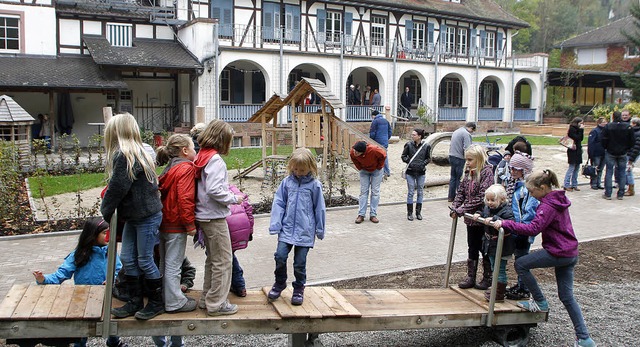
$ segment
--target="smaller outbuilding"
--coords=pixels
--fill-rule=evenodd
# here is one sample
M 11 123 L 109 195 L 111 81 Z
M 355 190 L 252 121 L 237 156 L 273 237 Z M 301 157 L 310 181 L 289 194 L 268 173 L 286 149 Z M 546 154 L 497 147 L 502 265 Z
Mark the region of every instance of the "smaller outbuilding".
M 10 97 L 3 94 L 0 98 L 0 140 L 10 142 L 17 148 L 20 164 L 22 168 L 28 168 L 29 164 L 29 158 L 31 150 L 31 127 L 36 120 L 16 102 Z

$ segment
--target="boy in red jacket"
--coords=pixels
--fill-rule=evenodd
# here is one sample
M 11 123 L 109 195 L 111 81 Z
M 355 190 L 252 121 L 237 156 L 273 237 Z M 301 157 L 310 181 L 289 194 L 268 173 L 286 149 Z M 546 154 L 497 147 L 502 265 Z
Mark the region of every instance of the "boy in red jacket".
M 386 157 L 386 151 L 378 146 L 368 144 L 364 141 L 360 141 L 355 143 L 350 152 L 350 156 L 353 163 L 359 171 L 360 179 L 359 211 L 355 223 L 359 224 L 363 222 L 366 214 L 366 209 L 369 198 L 369 191 L 371 191 L 370 205 L 370 209 L 369 213 L 371 222 L 378 223 L 377 212 L 377 208 L 380 198 L 380 187 L 383 177 L 383 169 Z

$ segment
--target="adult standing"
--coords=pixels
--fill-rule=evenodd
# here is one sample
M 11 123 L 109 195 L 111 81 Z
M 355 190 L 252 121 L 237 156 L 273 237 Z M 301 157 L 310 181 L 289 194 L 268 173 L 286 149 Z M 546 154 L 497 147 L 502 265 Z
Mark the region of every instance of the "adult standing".
M 357 141 L 354 145 L 350 152 L 351 160 L 359 171 L 360 181 L 359 211 L 355 223 L 359 224 L 363 222 L 366 214 L 367 203 L 369 200 L 369 191 L 371 194 L 369 205 L 370 209 L 369 213 L 371 222 L 378 223 L 377 210 L 380 198 L 380 187 L 383 176 L 382 170 L 387 156 L 385 150 L 377 146 L 368 144 L 364 141 Z
M 411 134 L 411 140 L 405 144 L 401 158 L 403 162 L 407 163 L 406 174 L 407 186 L 408 190 L 407 197 L 407 219 L 413 222 L 413 199 L 414 191 L 416 191 L 416 203 L 415 210 L 417 219 L 422 220 L 421 210 L 423 201 L 423 192 L 425 180 L 426 167 L 430 160 L 431 146 L 423 141 L 426 133 L 423 129 L 415 128 Z
M 602 133 L 602 144 L 605 149 L 605 164 L 606 168 L 605 179 L 605 192 L 602 197 L 607 200 L 611 200 L 611 196 L 613 188 L 612 183 L 613 170 L 615 169 L 619 181 L 618 186 L 617 199 L 622 201 L 625 191 L 626 179 L 626 175 L 625 171 L 627 162 L 627 151 L 633 146 L 635 141 L 633 131 L 626 123 L 622 122 L 621 113 L 616 110 L 613 114 L 613 122 L 607 124 Z
M 410 113 L 412 102 L 414 98 L 414 97 L 412 93 L 410 93 L 410 88 L 411 87 L 407 86 L 405 88 L 405 92 L 401 95 L 400 102 L 401 104 L 404 108 L 403 112 L 405 112 L 405 117 L 410 118 L 411 116 L 411 111 Z
M 365 92 L 363 95 L 363 100 L 362 105 L 370 105 L 371 101 L 372 92 L 371 90 L 371 86 L 367 85 L 366 88 Z
M 388 147 L 389 141 L 392 135 L 392 130 L 390 124 L 385 117 L 376 110 L 375 109 L 372 113 L 373 120 L 370 127 L 370 137 L 384 147 L 386 152 Z M 386 157 L 384 165 L 383 174 L 387 177 L 391 175 L 388 160 Z
M 467 122 L 464 127 L 461 127 L 454 131 L 451 138 L 451 142 L 449 152 L 449 160 L 451 168 L 450 171 L 450 176 L 448 196 L 448 201 L 453 202 L 464 170 L 465 162 L 464 151 L 472 144 L 472 138 L 471 134 L 476 130 L 476 124 L 473 122 Z
M 355 92 L 354 90 L 355 96 L 355 104 L 357 105 L 361 105 L 361 93 L 360 86 L 361 85 L 357 84 L 355 86 Z
M 575 117 L 570 123 L 567 136 L 573 140 L 574 144 L 573 148 L 567 148 L 568 166 L 563 185 L 564 191 L 579 191 L 577 180 L 579 172 L 580 165 L 582 162 L 582 147 L 581 143 L 584 137 L 584 120 L 580 117 Z
M 47 150 L 48 153 L 52 152 L 51 151 L 51 128 L 48 114 L 39 114 L 38 116 L 40 121 L 40 125 L 39 138 L 43 140 L 44 140 Z
M 376 87 L 376 90 L 375 88 L 371 97 L 371 105 L 374 106 L 380 106 L 381 104 L 381 96 L 378 89 Z
M 357 103 L 356 93 L 355 86 L 352 84 L 351 84 L 348 91 L 347 92 L 347 104 L 350 105 L 356 105 Z
M 596 167 L 596 177 L 591 177 L 590 183 L 591 189 L 597 190 L 598 189 L 605 189 L 602 185 L 602 175 L 604 170 L 605 162 L 604 158 L 605 156 L 605 150 L 602 144 L 602 132 L 607 124 L 605 117 L 599 117 L 596 122 L 597 126 L 589 132 L 588 141 L 588 157 L 594 167 Z
M 624 195 L 627 196 L 634 196 L 635 194 L 634 190 L 635 184 L 633 174 L 633 168 L 639 156 L 640 152 L 640 118 L 634 116 L 630 122 L 632 131 L 634 132 L 634 139 L 635 139 L 633 147 L 627 152 L 628 161 L 626 175 L 627 173 L 627 181 L 628 189 Z

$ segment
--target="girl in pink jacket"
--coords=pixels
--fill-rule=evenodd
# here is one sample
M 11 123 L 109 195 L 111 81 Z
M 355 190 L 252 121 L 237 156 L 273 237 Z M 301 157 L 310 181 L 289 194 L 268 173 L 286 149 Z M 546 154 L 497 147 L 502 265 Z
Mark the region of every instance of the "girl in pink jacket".
M 252 239 L 253 228 L 254 224 L 253 209 L 248 200 L 247 194 L 243 193 L 234 185 L 229 184 L 229 190 L 236 195 L 242 195 L 244 198 L 242 204 L 235 204 L 229 206 L 231 213 L 226 219 L 230 234 L 233 254 L 232 273 L 232 278 L 230 292 L 240 297 L 246 297 L 246 291 L 245 280 L 243 276 L 243 270 L 235 254 L 236 250 L 244 249 Z

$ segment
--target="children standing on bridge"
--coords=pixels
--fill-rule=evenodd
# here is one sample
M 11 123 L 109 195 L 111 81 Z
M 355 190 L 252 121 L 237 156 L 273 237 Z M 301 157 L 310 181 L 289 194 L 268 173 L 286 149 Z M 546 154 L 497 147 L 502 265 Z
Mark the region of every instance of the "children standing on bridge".
M 195 310 L 197 304 L 194 299 L 187 298 L 181 289 L 181 269 L 185 256 L 187 236 L 192 236 L 196 234 L 195 217 L 195 168 L 193 164 L 196 154 L 193 142 L 189 136 L 184 134 L 175 134 L 168 138 L 167 146 L 162 146 L 157 149 L 157 165 L 167 165 L 159 178 L 159 188 L 163 205 L 163 211 L 162 222 L 160 226 L 160 242 L 159 246 L 160 260 L 160 269 L 163 274 L 164 298 L 165 310 L 169 313 L 187 312 Z
M 511 206 L 508 200 L 506 191 L 501 184 L 492 184 L 485 192 L 484 200 L 485 206 L 481 211 L 474 214 L 474 221 L 479 217 L 488 218 L 495 221 L 499 219 L 506 220 L 513 220 L 513 214 Z M 514 237 L 505 229 L 503 241 L 503 246 L 500 258 L 499 274 L 496 292 L 496 302 L 503 302 L 505 295 L 507 283 L 507 278 L 506 267 L 508 259 L 513 253 L 514 247 Z M 485 225 L 485 236 L 483 240 L 483 257 L 489 256 L 492 270 L 494 268 L 498 242 L 498 234 L 494 229 L 489 226 Z M 489 302 L 491 291 L 489 287 L 485 293 L 485 299 Z
M 504 227 L 518 234 L 534 236 L 542 233 L 542 249 L 516 259 L 515 266 L 516 270 L 531 293 L 532 298 L 528 301 L 517 302 L 519 306 L 532 312 L 543 311 L 548 311 L 548 303 L 530 269 L 554 267 L 555 271 L 559 299 L 564 305 L 572 321 L 577 339 L 575 346 L 597 346 L 590 337 L 580 308 L 573 295 L 573 286 L 574 268 L 578 259 L 578 242 L 574 233 L 568 209 L 571 203 L 565 195 L 565 191 L 553 189 L 560 187 L 556 174 L 552 171 L 547 169 L 542 171 L 534 172 L 526 178 L 526 186 L 532 196 L 540 201 L 536 215 L 529 225 L 507 220 L 494 222 L 494 228 Z
M 93 217 L 88 219 L 85 223 L 76 247 L 65 259 L 64 263 L 59 267 L 55 273 L 45 275 L 40 271 L 34 271 L 33 274 L 38 284 L 59 284 L 73 277 L 75 285 L 102 285 L 105 283 L 107 274 L 107 248 L 108 243 L 106 239 L 107 233 L 109 226 L 102 218 Z M 121 347 L 128 345 L 120 341 L 119 336 L 109 336 L 106 342 L 107 346 L 114 347 Z M 79 342 L 74 343 L 74 347 L 84 347 L 87 343 L 87 338 L 81 338 Z M 120 260 L 117 256 L 116 261 L 116 274 L 121 266 Z M 46 344 L 46 341 L 40 341 Z
M 465 173 L 463 179 L 458 188 L 451 209 L 450 217 L 462 216 L 466 213 L 474 213 L 482 209 L 485 192 L 486 189 L 493 184 L 493 170 L 491 165 L 487 163 L 487 155 L 484 148 L 479 145 L 471 145 L 464 151 L 466 166 Z M 490 261 L 488 257 L 483 256 L 483 279 L 476 284 L 476 275 L 478 264 L 479 255 L 482 248 L 484 233 L 484 226 L 473 220 L 465 219 L 464 221 L 467 226 L 467 242 L 468 246 L 467 277 L 457 285 L 461 288 L 465 289 L 474 287 L 478 289 L 486 290 L 490 286 L 492 277 L 492 271 Z
M 293 284 L 293 293 L 290 304 L 297 305 L 302 305 L 306 280 L 306 261 L 308 250 L 314 246 L 315 237 L 321 240 L 325 237 L 325 225 L 326 213 L 321 181 L 317 180 L 317 166 L 315 158 L 308 148 L 298 148 L 292 154 L 289 160 L 287 168 L 290 174 L 281 183 L 274 196 L 271 213 L 270 228 L 270 234 L 278 234 L 278 244 L 274 256 L 276 264 L 275 275 L 275 282 L 268 295 L 269 300 L 273 301 L 280 297 L 281 293 L 287 286 L 287 260 L 289 252 L 294 248 L 294 259 L 293 263 L 295 280 Z

